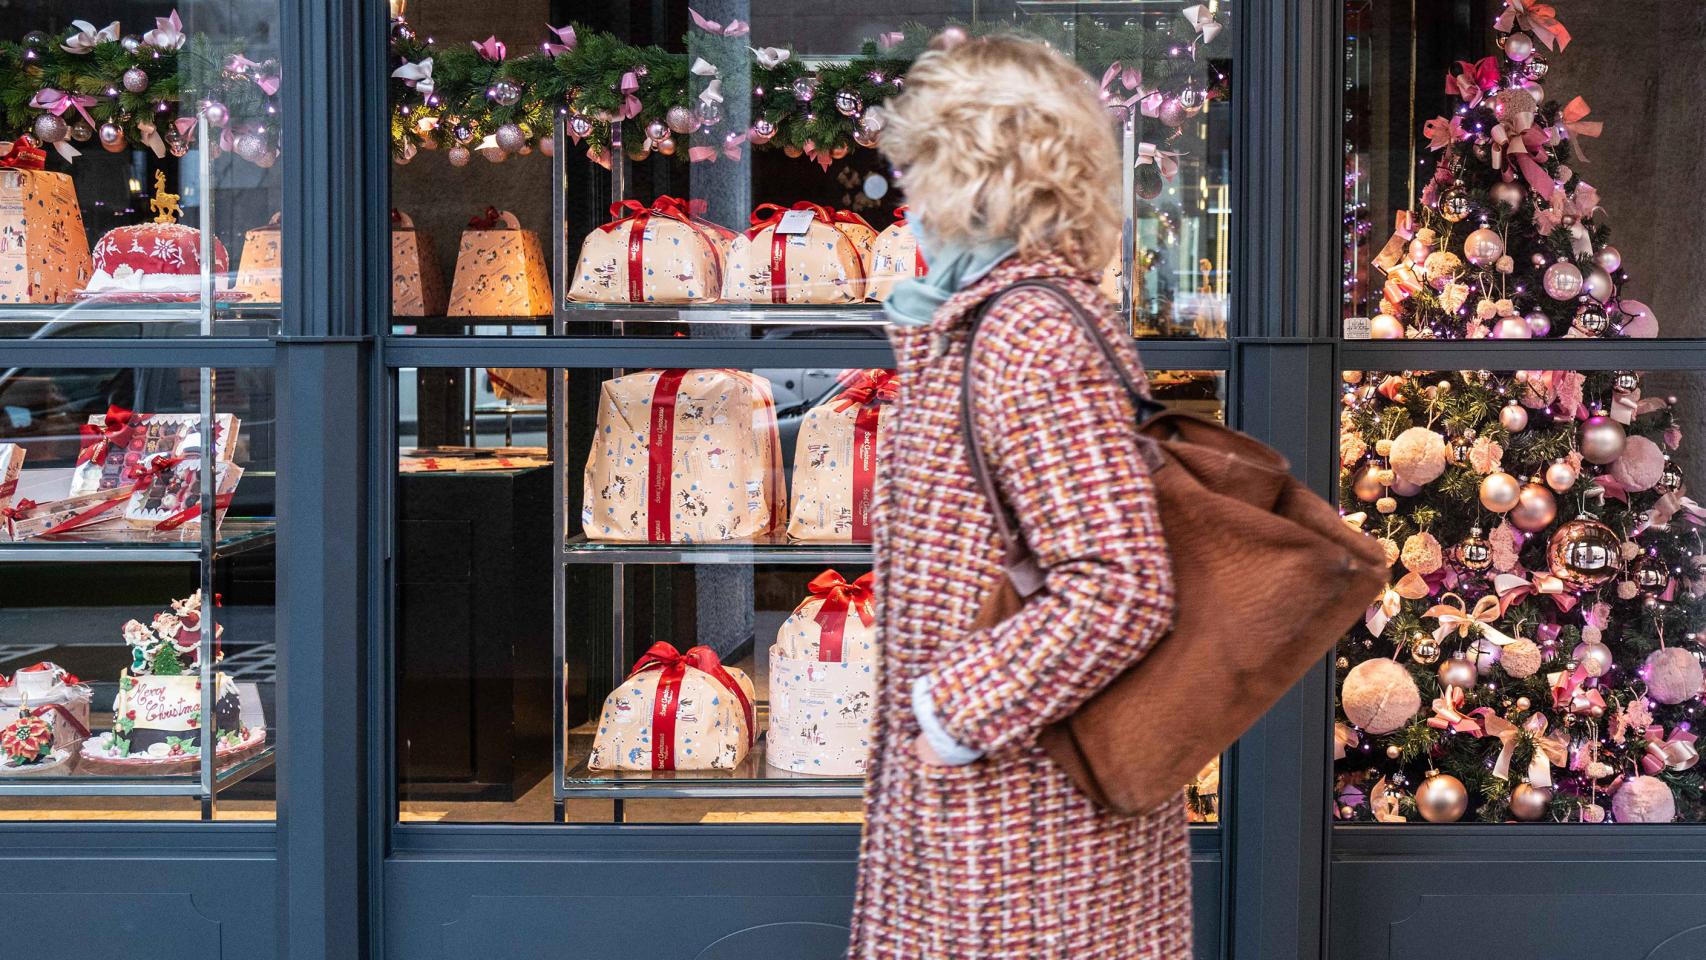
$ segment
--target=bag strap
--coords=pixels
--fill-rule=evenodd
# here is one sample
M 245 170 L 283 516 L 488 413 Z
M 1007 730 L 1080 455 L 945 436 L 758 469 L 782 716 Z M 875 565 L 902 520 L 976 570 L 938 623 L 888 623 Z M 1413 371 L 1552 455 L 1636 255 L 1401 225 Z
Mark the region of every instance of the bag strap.
M 967 447 L 971 472 L 990 503 L 1004 551 L 1004 564 L 1008 576 L 1022 599 L 1041 591 L 1044 580 L 1042 571 L 1024 538 L 1016 516 L 1001 494 L 987 463 L 987 458 L 978 438 L 973 412 L 975 408 L 973 365 L 977 335 L 988 312 L 1004 297 L 1018 290 L 1037 289 L 1051 294 L 1064 303 L 1075 324 L 1099 350 L 1132 400 L 1141 419 L 1145 419 L 1167 409 L 1143 391 L 1099 326 L 1075 296 L 1055 283 L 1040 279 L 1018 281 L 992 294 L 975 308 L 963 352 L 964 358 L 960 402 L 960 428 Z

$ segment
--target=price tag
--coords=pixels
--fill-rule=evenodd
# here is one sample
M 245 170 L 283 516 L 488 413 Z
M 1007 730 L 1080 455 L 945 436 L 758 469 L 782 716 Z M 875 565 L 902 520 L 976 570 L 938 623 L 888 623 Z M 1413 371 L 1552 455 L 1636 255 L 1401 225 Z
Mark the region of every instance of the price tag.
M 783 213 L 781 220 L 775 230 L 775 234 L 786 235 L 800 235 L 806 233 L 814 217 L 814 211 L 807 209 L 805 210 L 789 210 Z
M 1343 332 L 1343 338 L 1349 340 L 1366 340 L 1371 339 L 1371 320 L 1367 317 L 1348 317 L 1344 319 Z

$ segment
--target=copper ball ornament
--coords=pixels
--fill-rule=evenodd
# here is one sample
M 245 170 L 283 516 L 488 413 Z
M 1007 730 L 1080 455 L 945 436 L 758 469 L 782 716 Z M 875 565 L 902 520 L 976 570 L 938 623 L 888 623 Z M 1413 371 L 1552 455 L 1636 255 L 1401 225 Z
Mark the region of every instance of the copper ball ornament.
M 126 149 L 128 145 L 127 139 L 124 129 L 120 124 L 109 122 L 103 124 L 98 128 L 96 136 L 98 141 L 107 152 L 120 152 Z
M 1667 460 L 1656 487 L 1662 493 L 1682 493 L 1685 488 L 1685 478 L 1679 465 L 1674 460 Z
M 1627 437 L 1623 426 L 1609 417 L 1602 415 L 1595 415 L 1583 422 L 1580 434 L 1580 449 L 1585 460 L 1598 465 L 1605 465 L 1614 462 L 1622 455 L 1627 443 Z
M 1433 823 L 1447 823 L 1459 821 L 1467 811 L 1469 799 L 1463 782 L 1451 775 L 1437 772 L 1431 772 L 1417 789 L 1415 797 L 1418 810 L 1423 819 Z
M 671 106 L 666 112 L 665 121 L 670 130 L 678 134 L 688 134 L 697 128 L 697 121 L 692 110 L 682 105 Z
M 1511 521 L 1518 529 L 1531 533 L 1540 531 L 1551 525 L 1557 517 L 1557 502 L 1553 492 L 1537 480 L 1531 480 L 1521 488 L 1518 504 L 1509 514 Z
M 1418 633 L 1412 640 L 1410 647 L 1410 656 L 1417 663 L 1423 665 L 1432 665 L 1438 662 L 1442 653 L 1440 645 L 1429 633 Z
M 1538 821 L 1546 815 L 1553 791 L 1545 787 L 1538 787 L 1528 783 L 1520 783 L 1512 792 L 1509 802 L 1509 806 L 1512 816 L 1521 821 L 1530 822 Z
M 1593 517 L 1585 515 L 1564 523 L 1553 535 L 1548 544 L 1547 554 L 1550 571 L 1574 589 L 1586 589 L 1598 586 L 1612 579 L 1620 569 L 1620 538 L 1610 527 Z
M 1500 471 L 1489 474 L 1482 479 L 1478 490 L 1480 503 L 1489 511 L 1502 514 L 1510 511 L 1516 507 L 1520 501 L 1522 486 L 1516 478 L 1510 474 Z
M 1564 460 L 1560 459 L 1554 462 L 1547 467 L 1544 477 L 1548 486 L 1556 493 L 1564 493 L 1573 488 L 1579 478 L 1579 471 Z
M 1660 594 L 1669 586 L 1671 577 L 1669 569 L 1663 561 L 1656 557 L 1646 556 L 1635 561 L 1629 568 L 1629 579 L 1645 594 L 1651 596 Z
M 1582 293 L 1584 278 L 1579 268 L 1573 263 L 1566 261 L 1552 263 L 1545 271 L 1542 278 L 1542 287 L 1546 294 L 1554 300 L 1564 301 L 1574 299 Z
M 1472 527 L 1469 536 L 1458 544 L 1453 553 L 1453 558 L 1457 565 L 1465 570 L 1478 573 L 1489 569 L 1492 563 L 1491 544 L 1480 527 Z
M 1370 329 L 1370 339 L 1385 340 L 1400 340 L 1405 338 L 1405 328 L 1399 319 L 1389 314 L 1380 313 L 1371 318 Z
M 671 156 L 677 151 L 677 145 L 673 137 L 666 137 L 661 140 L 655 142 L 654 147 L 657 153 L 664 156 Z
M 1384 493 L 1384 488 L 1376 476 L 1376 468 L 1371 464 L 1361 469 L 1353 479 L 1352 492 L 1357 499 L 1363 502 L 1372 503 L 1379 499 Z

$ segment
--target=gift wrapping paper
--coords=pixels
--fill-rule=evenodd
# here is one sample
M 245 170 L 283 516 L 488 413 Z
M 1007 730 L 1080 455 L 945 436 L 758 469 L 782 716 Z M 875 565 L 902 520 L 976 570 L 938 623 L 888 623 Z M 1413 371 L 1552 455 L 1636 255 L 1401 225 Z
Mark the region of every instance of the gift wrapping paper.
M 275 303 L 281 300 L 281 241 L 280 214 L 274 214 L 268 224 L 246 231 L 234 289 L 249 294 L 255 301 Z
M 59 303 L 71 301 L 73 292 L 85 288 L 92 272 L 91 252 L 70 175 L 40 170 L 0 169 L 0 303 Z
M 22 466 L 26 452 L 25 448 L 15 443 L 0 443 L 0 515 L 4 517 L 16 498 Z
M 392 246 L 392 312 L 394 316 L 442 316 L 447 308 L 447 292 L 435 249 L 429 235 L 416 231 L 407 215 L 399 213 L 393 215 Z
M 803 233 L 779 235 L 776 231 L 785 210 L 767 203 L 753 213 L 754 224 L 731 243 L 722 291 L 724 301 L 807 304 L 837 304 L 861 301 L 865 298 L 866 256 L 860 252 L 858 242 L 841 225 L 831 221 L 832 213 L 812 204 L 795 204 L 799 208 L 814 208 L 817 212 Z
M 606 381 L 602 387 L 595 435 L 584 472 L 582 527 L 588 539 L 649 542 L 705 542 L 747 539 L 767 534 L 784 524 L 786 510 L 779 435 L 769 380 L 748 372 L 718 369 L 646 371 Z
M 875 699 L 877 650 L 871 573 L 849 583 L 834 571 L 826 571 L 811 582 L 811 593 L 783 624 L 769 652 L 769 724 L 766 763 L 793 772 L 846 776 L 863 774 L 868 756 Z
M 878 235 L 873 247 L 868 293 L 871 299 L 881 301 L 887 298 L 895 283 L 907 278 L 926 275 L 927 268 L 910 223 L 904 217 L 904 208 L 896 211 L 902 216 Z
M 895 394 L 894 375 L 888 370 L 858 371 L 852 384 L 835 398 L 810 410 L 801 422 L 794 456 L 788 534 L 791 539 L 807 541 L 866 542 L 871 541 L 871 509 L 874 503 L 879 469 L 877 437 L 889 421 Z
M 122 516 L 123 507 L 128 503 L 134 484 L 125 483 L 115 487 L 46 502 L 20 500 L 6 510 L 5 531 L 8 540 L 19 541 L 45 535 L 65 533 L 88 526 L 119 520 Z
M 452 283 L 448 315 L 455 316 L 500 317 L 538 317 L 552 315 L 550 281 L 538 236 L 534 231 L 521 229 L 513 215 L 506 211 L 499 214 L 496 228 L 471 228 L 463 232 Z
M 588 765 L 591 769 L 631 771 L 733 770 L 745 759 L 755 737 L 755 691 L 749 678 L 738 668 L 723 666 L 709 647 L 696 647 L 681 655 L 668 643 L 656 643 L 636 665 L 635 671 L 605 699 Z
M 649 210 L 633 199 L 612 204 L 611 213 L 615 220 L 591 231 L 583 241 L 568 296 L 573 301 L 606 303 L 702 303 L 715 301 L 720 293 L 723 260 L 731 232 L 690 215 L 689 208 L 676 198 L 660 197 Z

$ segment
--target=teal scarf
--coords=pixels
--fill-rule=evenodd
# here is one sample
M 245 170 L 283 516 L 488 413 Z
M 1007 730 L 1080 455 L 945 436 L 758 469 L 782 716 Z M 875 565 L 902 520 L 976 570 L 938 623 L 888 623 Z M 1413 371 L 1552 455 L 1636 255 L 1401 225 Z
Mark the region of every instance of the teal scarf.
M 999 240 L 970 247 L 948 246 L 939 251 L 928 245 L 919 223 L 914 219 L 913 224 L 920 251 L 928 265 L 926 276 L 909 278 L 896 283 L 884 304 L 885 315 L 897 326 L 920 326 L 928 324 L 936 310 L 953 295 L 986 276 L 997 266 L 1016 252 L 1016 245 L 1009 240 Z

